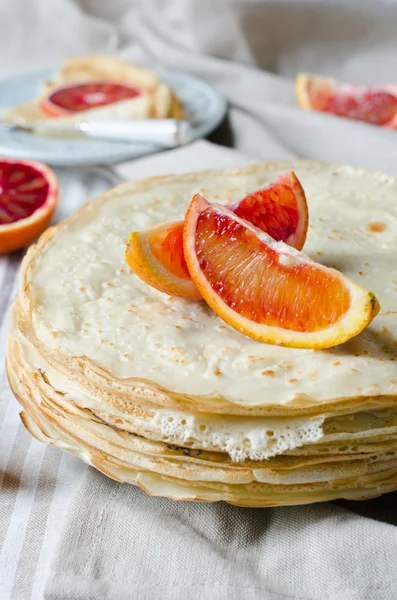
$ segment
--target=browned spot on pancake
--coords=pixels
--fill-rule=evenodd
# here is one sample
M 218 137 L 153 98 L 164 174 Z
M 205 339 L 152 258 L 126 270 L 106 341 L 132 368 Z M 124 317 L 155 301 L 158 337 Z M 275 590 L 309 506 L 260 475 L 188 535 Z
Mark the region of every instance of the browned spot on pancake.
M 288 383 L 293 383 L 298 381 L 298 379 L 294 378 L 292 378 L 288 380 Z
M 387 311 L 383 313 L 380 313 L 380 316 L 386 316 L 394 314 L 397 314 L 397 311 Z
M 362 276 L 363 274 L 363 272 L 362 271 L 358 271 L 358 275 Z
M 353 368 L 352 367 L 351 371 L 356 373 L 359 372 L 357 369 Z
M 397 379 L 391 379 L 391 383 L 393 384 L 397 384 Z
M 275 375 L 275 374 L 274 370 L 268 369 L 266 369 L 261 372 L 262 375 L 267 376 L 274 377 Z
M 316 254 L 318 256 L 322 256 L 323 254 L 323 252 L 319 251 L 317 251 Z
M 261 362 L 267 359 L 267 356 L 259 356 L 249 355 L 248 358 L 249 361 L 253 363 L 260 362 Z
M 372 233 L 379 233 L 384 231 L 387 229 L 387 225 L 385 223 L 381 222 L 372 222 L 368 224 L 367 230 Z
M 293 370 L 294 367 L 290 364 L 286 364 L 284 365 L 280 365 L 283 369 L 288 370 L 288 371 Z
M 382 332 L 386 334 L 389 333 L 389 330 L 386 326 L 382 328 Z
M 332 363 L 334 366 L 340 366 L 341 364 L 341 362 L 340 361 L 336 361 Z
M 220 376 L 224 374 L 222 372 L 218 367 L 213 370 L 213 371 L 216 376 Z

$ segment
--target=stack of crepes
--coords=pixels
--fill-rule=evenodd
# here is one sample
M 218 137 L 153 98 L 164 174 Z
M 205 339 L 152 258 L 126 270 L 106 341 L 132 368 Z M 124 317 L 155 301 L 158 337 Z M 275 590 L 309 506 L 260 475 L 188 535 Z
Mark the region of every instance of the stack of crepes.
M 23 407 L 22 420 L 32 435 L 42 441 L 71 452 L 115 480 L 136 484 L 150 494 L 182 500 L 224 501 L 241 506 L 253 507 L 300 504 L 343 498 L 359 500 L 373 497 L 397 489 L 397 180 L 384 175 L 355 168 L 302 161 L 282 161 L 240 169 L 161 177 L 123 185 L 93 200 L 65 222 L 46 232 L 24 259 L 18 295 L 12 310 L 7 363 L 12 390 Z M 234 201 L 276 179 L 280 173 L 294 170 L 305 189 L 310 211 L 310 223 L 305 252 L 325 265 L 334 266 L 376 294 L 382 310 L 367 329 L 344 344 L 327 350 L 304 350 L 265 344 L 252 340 L 226 325 L 204 302 L 192 302 L 161 293 L 136 277 L 125 263 L 125 244 L 130 231 L 182 218 L 196 191 L 219 203 Z

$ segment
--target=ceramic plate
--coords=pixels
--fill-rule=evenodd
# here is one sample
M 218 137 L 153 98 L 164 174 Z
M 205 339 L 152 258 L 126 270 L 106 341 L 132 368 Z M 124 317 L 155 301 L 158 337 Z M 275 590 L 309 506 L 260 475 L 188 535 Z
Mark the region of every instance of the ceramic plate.
M 121 142 L 82 138 L 56 138 L 14 131 L 0 125 L 0 155 L 11 157 L 39 160 L 57 166 L 76 166 L 113 164 L 156 152 L 162 149 L 151 143 L 141 143 Z M 160 73 L 160 78 L 172 87 L 183 103 L 185 112 L 193 127 L 193 139 L 203 138 L 216 128 L 223 119 L 227 108 L 225 99 L 216 91 L 204 82 L 194 77 L 182 73 L 165 71 Z M 51 73 L 46 71 L 29 74 L 0 81 L 0 111 L 6 107 L 22 103 L 36 96 L 43 81 L 51 77 Z

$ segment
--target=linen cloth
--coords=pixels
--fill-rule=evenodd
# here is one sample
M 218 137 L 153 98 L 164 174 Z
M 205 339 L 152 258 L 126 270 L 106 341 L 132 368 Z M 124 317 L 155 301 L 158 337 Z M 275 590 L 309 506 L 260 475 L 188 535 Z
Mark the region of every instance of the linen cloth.
M 148 497 L 138 489 L 112 482 L 75 458 L 33 441 L 18 419 L 18 406 L 10 393 L 4 370 L 0 368 L 0 550 L 0 598 L 109 599 L 210 599 L 383 600 L 396 598 L 397 520 L 395 509 L 397 493 L 367 503 L 335 503 L 305 507 L 270 509 L 240 509 L 221 504 L 179 503 Z M 294 105 L 293 78 L 297 71 L 311 71 L 356 81 L 387 82 L 395 75 L 397 3 L 391 1 L 365 2 L 213 0 L 68 0 L 1 0 L 0 15 L 2 24 L 0 76 L 57 65 L 64 56 L 111 50 L 150 67 L 174 68 L 200 76 L 222 92 L 230 103 L 229 118 L 210 139 L 238 149 L 239 153 L 200 142 L 188 147 L 115 168 L 122 178 L 136 178 L 163 173 L 232 166 L 250 161 L 297 157 L 349 163 L 378 169 L 397 175 L 397 133 L 320 114 L 303 112 Z M 57 217 L 62 218 L 117 179 L 108 172 L 70 170 L 60 173 L 63 193 Z M 20 252 L 0 260 L 0 360 L 3 365 L 9 301 L 15 293 Z

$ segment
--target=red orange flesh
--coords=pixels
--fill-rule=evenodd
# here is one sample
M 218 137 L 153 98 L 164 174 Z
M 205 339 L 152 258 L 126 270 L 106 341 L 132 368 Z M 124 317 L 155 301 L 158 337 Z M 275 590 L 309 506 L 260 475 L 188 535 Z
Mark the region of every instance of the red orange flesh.
M 183 221 L 174 223 L 161 225 L 152 231 L 149 237 L 149 242 L 153 253 L 156 258 L 169 272 L 178 277 L 186 279 L 190 279 L 189 273 L 184 256 L 183 249 Z
M 397 85 L 391 85 L 368 87 L 342 83 L 333 80 L 307 75 L 298 75 L 296 82 L 296 91 L 298 103 L 304 108 L 317 111 L 330 113 L 335 115 L 365 122 L 374 125 L 390 128 L 397 128 Z
M 41 109 L 47 114 L 54 117 L 64 116 L 107 105 L 120 101 L 134 98 L 142 93 L 139 89 L 122 84 L 111 82 L 88 82 L 63 87 L 55 90 L 42 100 L 40 104 Z
M 0 158 L 0 253 L 10 252 L 29 244 L 48 226 L 56 206 L 58 198 L 58 183 L 56 175 L 49 167 L 35 161 L 27 161 L 15 159 Z
M 237 215 L 258 227 L 277 241 L 283 241 L 289 245 L 298 249 L 302 249 L 306 239 L 308 223 L 308 210 L 304 191 L 296 175 L 292 172 L 280 176 L 275 183 L 248 195 L 236 204 L 228 207 Z

